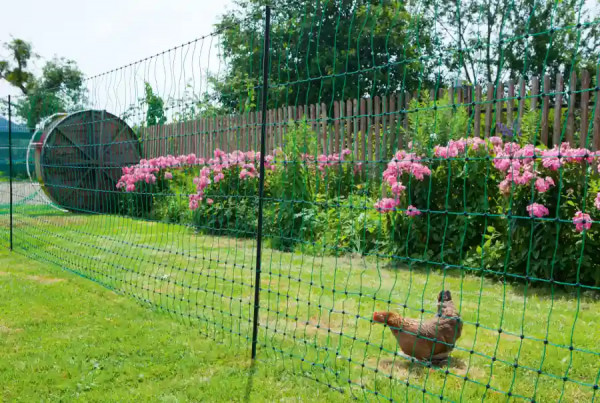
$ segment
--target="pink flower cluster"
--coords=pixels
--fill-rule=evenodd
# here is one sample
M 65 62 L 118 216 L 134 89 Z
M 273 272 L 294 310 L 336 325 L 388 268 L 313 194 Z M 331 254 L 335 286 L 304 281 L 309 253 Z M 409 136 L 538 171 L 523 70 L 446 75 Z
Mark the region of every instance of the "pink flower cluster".
M 208 165 L 202 168 L 199 175 L 192 180 L 196 188 L 196 193 L 189 195 L 189 208 L 194 211 L 199 207 L 199 203 L 204 199 L 205 193 L 205 189 L 212 183 L 217 183 L 225 178 L 224 172 L 236 167 L 240 168 L 239 175 L 239 179 L 244 180 L 258 177 L 258 172 L 256 167 L 260 161 L 260 153 L 252 151 L 247 152 L 237 151 L 230 153 L 226 153 L 219 149 L 214 150 L 214 157 L 205 162 Z M 265 169 L 271 171 L 275 170 L 274 159 L 273 155 L 265 155 Z M 207 199 L 207 204 L 213 204 L 213 199 Z
M 142 159 L 138 164 L 128 167 L 122 167 L 123 174 L 116 185 L 117 188 L 124 188 L 128 192 L 135 191 L 135 185 L 140 182 L 144 182 L 150 184 L 156 183 L 157 178 L 156 176 L 159 171 L 169 168 L 176 168 L 184 166 L 203 164 L 204 160 L 195 156 L 195 154 L 181 155 L 176 157 L 171 155 L 158 157 L 151 159 Z M 172 174 L 168 172 L 164 174 L 166 180 L 172 179 Z
M 578 211 L 573 218 L 573 223 L 576 227 L 576 231 L 581 232 L 585 229 L 585 230 L 589 230 L 590 229 L 592 224 L 592 220 L 589 214 L 584 213 L 580 211 Z
M 526 207 L 527 212 L 528 212 L 530 217 L 543 217 L 549 215 L 549 209 L 542 205 L 537 203 L 534 203 Z
M 351 154 L 351 150 L 346 148 L 342 150 L 341 154 L 335 153 L 327 155 L 322 154 L 317 157 L 316 165 L 318 170 L 325 173 L 326 168 L 337 166 L 340 166 L 341 162 L 345 162 L 345 157 Z
M 395 207 L 399 205 L 399 199 L 385 198 L 383 198 L 375 203 L 374 208 L 381 213 L 386 213 L 395 209 Z
M 510 193 L 511 185 L 527 185 L 534 181 L 537 192 L 544 193 L 556 184 L 550 176 L 544 176 L 541 172 L 543 168 L 556 172 L 560 167 L 570 164 L 593 163 L 599 154 L 590 151 L 584 148 L 572 148 L 567 142 L 548 150 L 543 150 L 531 144 L 521 147 L 516 143 L 507 143 L 503 144 L 501 138 L 493 142 L 494 168 L 506 173 L 505 179 L 499 185 L 501 192 L 505 194 Z M 540 158 L 541 164 L 535 168 L 534 163 L 535 158 Z
M 544 150 L 531 144 L 523 146 L 513 142 L 504 142 L 501 137 L 494 136 L 486 140 L 478 138 L 464 138 L 449 141 L 447 145 L 434 147 L 434 156 L 441 159 L 446 159 L 466 157 L 470 151 L 480 151 L 492 157 L 494 167 L 505 174 L 499 185 L 500 192 L 509 195 L 512 185 L 523 186 L 533 184 L 538 193 L 545 193 L 556 185 L 551 173 L 569 164 L 587 164 L 598 163 L 597 168 L 600 172 L 600 151 L 593 152 L 584 148 L 572 148 L 567 142 L 548 150 Z M 399 150 L 383 174 L 383 179 L 389 186 L 394 197 L 381 199 L 375 204 L 375 208 L 383 214 L 396 209 L 400 202 L 400 197 L 406 188 L 399 179 L 405 172 L 419 180 L 432 173 L 423 163 L 423 159 Z M 589 215 L 580 211 L 572 218 L 578 232 L 591 228 L 593 222 Z M 529 216 L 541 218 L 550 214 L 547 207 L 538 203 L 533 203 L 526 207 Z M 405 213 L 410 216 L 421 214 L 416 208 L 410 205 Z M 600 211 L 600 191 L 594 201 L 595 207 Z M 535 164 L 536 159 L 541 163 Z
M 321 154 L 315 159 L 314 155 L 303 153 L 300 157 L 301 161 L 305 163 L 310 168 L 316 168 L 324 175 L 329 168 L 342 166 L 342 162 L 349 161 L 345 158 L 353 153 L 351 150 L 346 148 L 340 154 L 336 153 L 328 154 Z M 363 169 L 363 162 L 357 162 L 352 164 L 354 174 L 356 174 Z
M 450 140 L 447 146 L 436 146 L 434 149 L 434 156 L 440 158 L 446 159 L 451 158 L 455 158 L 461 155 L 464 155 L 468 145 L 472 150 L 476 151 L 482 147 L 482 149 L 487 149 L 488 143 L 484 140 L 477 137 L 472 138 L 462 138 L 458 140 Z
M 128 192 L 133 192 L 137 183 L 144 182 L 150 184 L 156 183 L 159 172 L 164 171 L 164 180 L 173 180 L 173 173 L 164 170 L 195 166 L 203 166 L 198 177 L 193 179 L 196 189 L 196 193 L 189 196 L 189 207 L 193 210 L 197 209 L 200 203 L 204 198 L 204 190 L 212 183 L 217 183 L 225 177 L 224 172 L 234 167 L 240 167 L 239 178 L 243 180 L 258 177 L 257 165 L 260 161 L 260 153 L 252 151 L 247 152 L 237 151 L 228 154 L 217 148 L 214 152 L 214 158 L 207 159 L 199 158 L 194 154 L 175 156 L 170 155 L 149 159 L 142 159 L 138 164 L 121 169 L 123 173 L 116 186 L 119 189 L 123 188 Z M 265 169 L 273 171 L 275 168 L 273 155 L 266 155 L 265 160 Z M 207 199 L 207 204 L 213 204 L 213 199 Z
M 402 176 L 406 174 L 410 177 L 414 177 L 417 180 L 422 181 L 427 176 L 431 175 L 431 171 L 427 166 L 422 163 L 424 159 L 414 154 L 401 150 L 396 153 L 394 157 L 388 164 L 386 169 L 383 173 L 383 178 L 385 182 L 390 188 L 395 198 L 384 198 L 375 203 L 374 207 L 381 213 L 386 213 L 396 208 L 400 203 L 400 197 L 404 192 L 406 188 L 402 183 Z M 406 209 L 406 214 L 411 217 L 422 214 L 418 209 L 411 205 Z

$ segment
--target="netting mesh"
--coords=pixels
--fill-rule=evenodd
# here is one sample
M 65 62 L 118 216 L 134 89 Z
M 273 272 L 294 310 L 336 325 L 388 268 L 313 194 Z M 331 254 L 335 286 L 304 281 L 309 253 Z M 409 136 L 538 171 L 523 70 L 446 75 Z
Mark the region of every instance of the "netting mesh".
M 111 71 L 87 78 L 76 95 L 59 87 L 10 99 L 11 118 L 32 130 L 30 143 L 12 142 L 12 183 L 0 183 L 0 241 L 20 253 L 79 274 L 193 325 L 194 329 L 248 355 L 254 345 L 257 358 L 352 396 L 371 400 L 595 400 L 600 366 L 596 317 L 599 290 L 600 120 L 598 53 L 598 7 L 591 2 L 534 0 L 441 2 L 437 1 L 272 1 L 268 23 L 263 2 L 252 1 L 224 16 L 214 33 Z

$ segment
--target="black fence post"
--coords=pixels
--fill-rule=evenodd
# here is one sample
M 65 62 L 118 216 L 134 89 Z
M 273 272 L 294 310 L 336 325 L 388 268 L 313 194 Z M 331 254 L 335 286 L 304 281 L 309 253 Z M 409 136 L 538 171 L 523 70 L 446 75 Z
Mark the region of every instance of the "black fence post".
M 9 170 L 9 236 L 9 248 L 12 252 L 13 248 L 13 169 L 12 146 L 12 116 L 11 97 L 9 94 L 8 99 L 8 148 Z
M 260 154 L 259 189 L 258 223 L 257 230 L 257 242 L 256 263 L 254 288 L 255 286 L 254 305 L 251 358 L 255 360 L 258 331 L 260 294 L 261 268 L 262 235 L 263 221 L 263 206 L 264 188 L 265 166 L 266 142 L 267 106 L 268 79 L 269 67 L 270 26 L 270 14 L 271 10 L 269 6 L 266 6 L 265 15 L 265 24 L 263 54 L 263 72 L 262 95 L 262 112 L 261 131 Z

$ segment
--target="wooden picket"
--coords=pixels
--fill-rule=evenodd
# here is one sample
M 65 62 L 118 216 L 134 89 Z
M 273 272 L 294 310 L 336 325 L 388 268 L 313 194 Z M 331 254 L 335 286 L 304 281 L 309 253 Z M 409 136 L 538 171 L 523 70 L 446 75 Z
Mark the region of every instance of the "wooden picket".
M 539 143 L 551 146 L 564 141 L 596 149 L 600 148 L 600 102 L 598 102 L 597 79 L 592 79 L 586 70 L 579 75 L 572 71 L 566 80 L 561 73 L 554 78 L 549 76 L 533 77 L 528 81 L 522 78 L 503 82 L 419 91 L 427 95 L 437 111 L 450 107 L 454 111 L 464 108 L 470 117 L 471 125 L 463 135 L 488 137 L 497 134 L 497 125 L 501 123 L 509 127 L 522 128 L 524 114 L 533 110 L 538 116 L 536 133 Z M 304 119 L 315 134 L 321 153 L 338 153 L 346 148 L 350 149 L 356 159 L 365 162 L 383 162 L 391 157 L 390 152 L 405 146 L 405 141 L 411 141 L 411 123 L 422 109 L 415 109 L 411 102 L 418 94 L 405 91 L 357 99 L 336 100 L 330 105 L 324 103 L 281 107 L 267 111 L 266 148 L 269 153 L 283 146 L 290 122 Z M 212 157 L 215 147 L 229 152 L 235 150 L 259 150 L 261 113 L 257 111 L 249 111 L 239 115 L 209 116 L 186 122 L 178 122 L 141 128 L 139 134 L 144 146 L 144 158 L 150 158 L 162 155 L 194 153 L 205 158 Z M 448 94 L 449 106 L 442 101 L 444 94 Z

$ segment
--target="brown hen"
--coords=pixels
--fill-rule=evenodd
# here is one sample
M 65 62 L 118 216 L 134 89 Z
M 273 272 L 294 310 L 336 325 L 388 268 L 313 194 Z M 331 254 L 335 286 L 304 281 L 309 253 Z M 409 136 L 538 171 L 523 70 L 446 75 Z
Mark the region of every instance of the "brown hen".
M 423 321 L 403 317 L 397 313 L 389 312 L 374 312 L 373 321 L 380 323 L 387 324 L 396 338 L 401 349 L 405 354 L 420 360 L 435 362 L 440 362 L 447 359 L 462 331 L 462 323 L 460 316 L 453 303 L 450 291 L 441 291 L 438 297 L 438 313 L 435 318 Z

